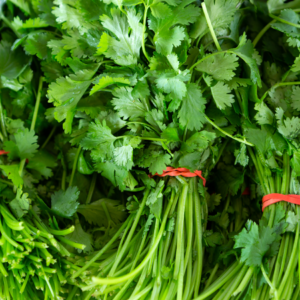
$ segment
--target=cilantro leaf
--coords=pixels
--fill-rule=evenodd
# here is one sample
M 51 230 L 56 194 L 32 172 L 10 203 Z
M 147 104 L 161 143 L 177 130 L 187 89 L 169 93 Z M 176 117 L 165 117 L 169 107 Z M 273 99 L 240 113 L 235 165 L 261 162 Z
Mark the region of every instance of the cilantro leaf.
M 41 59 L 46 59 L 48 52 L 47 42 L 53 39 L 54 35 L 48 32 L 38 32 L 32 34 L 27 38 L 25 43 L 24 48 L 26 52 L 32 55 L 36 55 Z
M 230 107 L 234 102 L 234 98 L 232 94 L 230 94 L 230 90 L 228 86 L 228 85 L 221 81 L 218 81 L 217 84 L 212 87 L 211 88 L 212 95 L 215 102 L 218 108 L 223 110 L 228 106 Z
M 83 149 L 90 150 L 98 147 L 100 146 L 102 147 L 98 149 L 99 153 L 98 152 L 97 156 L 100 155 L 103 159 L 106 157 L 111 158 L 113 154 L 114 147 L 114 143 L 116 139 L 111 133 L 111 129 L 106 125 L 106 121 L 104 120 L 102 124 L 101 123 L 98 119 L 95 119 L 95 123 L 90 123 L 88 131 L 86 137 L 81 141 L 81 145 Z
M 130 81 L 128 79 L 120 77 L 115 77 L 115 78 L 107 76 L 99 79 L 99 82 L 95 85 L 93 87 L 91 91 L 90 90 L 90 95 L 94 94 L 94 93 L 99 91 L 104 88 L 111 85 L 130 85 Z
M 65 191 L 61 190 L 54 193 L 51 197 L 51 207 L 52 211 L 56 213 L 58 215 L 65 218 L 69 218 L 73 216 L 74 212 L 75 214 L 79 205 L 79 202 L 77 202 L 79 195 L 80 192 L 76 186 L 72 187 L 68 187 Z
M 246 263 L 246 265 L 251 266 L 260 266 L 266 253 L 270 250 L 273 245 L 278 239 L 277 235 L 271 227 L 265 226 L 259 226 L 255 223 L 253 223 L 248 231 L 245 227 L 235 238 L 235 243 L 234 248 L 242 248 L 241 261 Z M 275 247 L 278 248 L 279 244 Z
M 293 91 L 291 97 L 291 105 L 293 109 L 300 111 L 300 87 L 293 87 Z
M 127 16 L 121 14 L 120 10 L 116 9 L 112 9 L 111 12 L 112 20 L 109 16 L 105 15 L 100 17 L 102 24 L 105 28 L 113 33 L 117 38 L 117 39 L 111 36 L 104 32 L 101 37 L 97 52 L 98 55 L 104 54 L 105 56 L 114 60 L 117 64 L 124 65 L 131 65 L 136 64 L 139 57 L 142 44 L 143 31 L 143 27 L 140 22 L 141 16 L 140 14 L 136 14 L 134 10 L 128 10 Z M 130 36 L 129 33 L 129 27 L 130 29 Z
M 278 129 L 279 133 L 280 133 L 288 139 L 294 139 L 299 135 L 300 131 L 300 118 L 297 117 L 287 118 L 284 117 L 284 112 L 281 108 L 277 108 L 276 111 L 276 117 L 278 125 Z
M 205 2 L 210 20 L 212 25 L 215 30 L 219 29 L 223 29 L 229 26 L 233 19 L 235 13 L 237 9 L 237 5 L 238 1 L 236 0 L 205 0 Z M 202 12 L 196 23 L 192 26 L 191 37 L 195 39 L 199 37 L 202 38 L 205 34 L 209 32 L 209 30 L 205 16 L 202 10 Z
M 274 122 L 274 114 L 264 102 L 260 102 L 262 103 L 256 103 L 255 105 L 255 109 L 257 112 L 255 116 L 255 118 L 258 123 L 258 124 L 263 125 L 267 124 L 272 125 Z
M 0 169 L 2 169 L 5 173 L 8 178 L 12 180 L 13 184 L 18 187 L 23 185 L 23 180 L 19 173 L 19 166 L 18 164 L 15 164 L 11 165 L 0 165 Z
M 245 39 L 247 38 L 246 37 L 245 33 L 240 39 L 240 41 L 238 47 L 234 49 L 230 50 L 230 51 L 234 53 L 242 59 L 249 66 L 250 70 L 250 76 L 253 82 L 257 84 L 260 88 L 262 84 L 259 71 L 255 58 L 253 58 L 254 53 L 254 49 L 253 45 L 250 40 Z
M 133 147 L 129 145 L 125 145 L 125 146 L 118 147 L 114 149 L 114 159 L 117 165 L 125 167 L 128 171 L 129 170 L 132 168 L 133 164 Z
M 204 60 L 204 61 L 197 65 L 196 69 L 202 72 L 204 72 L 212 76 L 214 79 L 222 81 L 227 80 L 231 80 L 235 74 L 234 73 L 233 71 L 238 67 L 238 62 L 237 64 L 238 57 L 236 56 L 237 55 L 224 53 L 225 54 L 216 55 Z
M 13 136 L 14 140 L 6 141 L 4 144 L 4 150 L 9 152 L 8 156 L 13 160 L 13 159 L 20 158 L 21 160 L 26 158 L 31 159 L 37 151 L 38 147 L 37 140 L 38 137 L 35 135 L 34 131 L 30 131 L 28 130 L 30 129 L 26 128 L 23 130 L 19 129 Z
M 16 78 L 24 71 L 28 64 L 30 59 L 29 57 L 25 55 L 24 51 L 20 48 L 15 49 L 17 50 L 12 51 L 11 48 L 11 44 L 10 44 L 4 40 L 3 39 L 0 43 L 0 76 L 4 76 L 8 78 L 8 79 L 12 79 Z
M 65 236 L 65 238 L 74 242 L 77 243 L 85 245 L 83 252 L 85 253 L 89 253 L 93 251 L 93 242 L 92 235 L 88 233 L 83 230 L 79 220 L 76 220 L 75 223 L 75 229 L 72 233 Z M 78 249 L 77 250 L 79 253 L 82 252 L 82 250 Z
M 10 208 L 17 219 L 19 219 L 23 217 L 24 215 L 28 213 L 30 206 L 30 200 L 27 193 L 23 193 L 23 191 L 22 190 L 18 188 L 17 191 L 16 197 L 9 203 Z
M 79 31 L 83 33 L 94 27 L 92 23 L 85 20 L 83 16 L 77 8 L 78 3 L 66 0 L 54 0 L 52 4 L 55 4 L 54 8 L 52 12 L 56 17 L 56 22 L 60 24 L 62 24 L 62 28 L 65 29 L 78 28 Z
M 247 149 L 245 144 L 241 143 L 240 148 L 239 150 L 235 150 L 234 154 L 236 158 L 235 160 L 235 164 L 239 163 L 241 165 L 245 167 L 247 165 L 248 165 L 249 160 L 249 156 L 247 155 L 246 150 Z
M 189 80 L 191 75 L 189 71 L 187 70 L 186 70 L 181 73 L 177 74 L 173 71 L 169 71 L 161 73 L 159 76 L 156 80 L 156 82 L 157 88 L 161 89 L 164 92 L 171 95 L 171 97 L 181 99 L 186 95 L 187 89 L 185 82 Z
M 115 98 L 113 98 L 112 103 L 117 111 L 118 111 L 120 116 L 126 119 L 131 118 L 129 119 L 134 119 L 140 117 L 141 117 L 145 114 L 147 110 L 144 104 L 141 100 L 134 97 L 132 91 L 133 93 L 133 89 L 130 87 L 119 87 L 121 88 L 116 88 L 113 92 L 113 94 Z
M 90 204 L 80 205 L 77 210 L 77 212 L 83 215 L 87 221 L 91 224 L 95 224 L 99 226 L 109 226 L 109 223 L 105 213 L 105 208 L 108 211 L 112 221 L 116 224 L 120 223 L 125 219 L 126 215 L 124 208 L 119 201 L 104 198 L 94 202 Z
M 81 70 L 76 73 L 66 77 L 57 79 L 57 81 L 50 84 L 48 92 L 49 102 L 53 102 L 55 108 L 54 113 L 56 120 L 60 122 L 65 120 L 63 126 L 66 133 L 71 133 L 72 129 L 72 124 L 74 116 L 76 111 L 76 107 L 78 103 L 92 82 L 92 78 L 100 65 L 96 65 L 95 67 L 89 70 Z
M 181 43 L 185 36 L 184 28 L 177 25 L 187 25 L 196 21 L 196 20 L 199 15 L 199 9 L 192 4 L 193 0 L 183 0 L 176 8 L 172 9 L 170 16 L 162 19 L 154 16 L 150 16 L 149 28 L 155 32 L 154 40 L 157 52 L 166 55 L 171 54 L 174 47 L 178 47 Z

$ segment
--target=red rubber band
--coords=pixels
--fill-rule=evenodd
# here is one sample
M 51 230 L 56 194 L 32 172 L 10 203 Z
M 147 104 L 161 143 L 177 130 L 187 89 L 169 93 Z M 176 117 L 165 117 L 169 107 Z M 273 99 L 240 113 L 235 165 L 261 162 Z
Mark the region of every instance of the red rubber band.
M 274 194 L 269 194 L 264 196 L 262 200 L 263 205 L 262 206 L 262 212 L 268 206 L 275 203 L 283 201 L 290 203 L 297 204 L 295 205 L 300 205 L 300 195 L 285 195 L 277 193 L 272 193 Z
M 242 194 L 243 195 L 250 195 L 250 188 L 248 187 L 246 187 Z
M 149 175 L 150 177 L 157 176 L 161 177 L 170 176 L 176 176 L 191 177 L 195 177 L 197 176 L 201 178 L 203 182 L 203 186 L 207 185 L 206 184 L 206 180 L 202 175 L 202 171 L 195 170 L 197 171 L 193 172 L 190 172 L 189 169 L 183 168 L 179 168 L 167 167 L 166 170 L 164 170 L 162 174 L 159 174 L 157 173 L 153 175 Z

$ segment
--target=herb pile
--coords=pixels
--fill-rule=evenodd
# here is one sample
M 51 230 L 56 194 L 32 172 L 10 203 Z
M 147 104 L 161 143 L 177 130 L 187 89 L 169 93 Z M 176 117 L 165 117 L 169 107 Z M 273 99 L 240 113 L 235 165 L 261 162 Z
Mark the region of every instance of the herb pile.
M 271 193 L 300 194 L 299 106 L 300 36 L 300 4 L 298 0 L 288 2 L 271 0 L 265 1 L 208 0 L 201 3 L 190 0 L 80 0 L 76 1 L 60 0 L 0 0 L 0 168 L 2 172 L 0 214 L 0 299 L 171 299 L 277 299 L 298 299 L 300 291 L 299 242 L 299 206 L 281 201 L 261 210 L 262 197 Z M 159 177 L 168 167 L 202 171 L 202 177 Z

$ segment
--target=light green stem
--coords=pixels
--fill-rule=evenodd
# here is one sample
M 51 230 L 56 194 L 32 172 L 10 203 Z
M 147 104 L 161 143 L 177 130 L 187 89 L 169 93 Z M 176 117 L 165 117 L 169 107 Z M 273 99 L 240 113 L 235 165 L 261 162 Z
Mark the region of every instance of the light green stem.
M 261 270 L 265 279 L 270 287 L 271 288 L 271 292 L 273 292 L 275 297 L 275 300 L 279 300 L 278 296 L 278 292 L 274 285 L 273 285 L 265 271 L 263 264 L 261 264 Z
M 300 28 L 300 25 L 298 24 L 293 23 L 278 17 L 272 14 L 269 14 L 270 17 L 282 23 L 298 28 Z
M 281 82 L 274 85 L 264 93 L 264 94 L 261 98 L 260 100 L 262 103 L 267 96 L 270 91 L 270 90 L 275 89 L 281 86 L 297 85 L 300 85 L 300 81 L 296 81 L 294 82 Z
M 253 42 L 253 46 L 255 47 L 259 41 L 266 32 L 271 26 L 272 24 L 276 22 L 276 20 L 273 20 L 265 26 L 259 33 L 256 37 Z
M 78 160 L 81 150 L 81 146 L 78 147 L 78 148 L 75 156 L 73 165 L 72 170 L 70 181 L 69 183 L 69 187 L 71 187 L 73 183 L 75 174 L 77 169 Z
M 254 146 L 253 144 L 245 140 L 243 140 L 239 138 L 237 138 L 231 135 L 225 131 L 223 130 L 218 126 L 209 118 L 206 116 L 205 115 L 206 120 L 214 127 L 222 133 L 227 136 L 231 138 L 232 139 L 245 144 L 249 146 Z
M 146 30 L 147 14 L 149 7 L 147 4 L 145 7 L 143 22 L 143 26 L 142 43 L 142 49 L 144 54 L 148 61 L 150 61 L 150 58 L 146 50 L 145 45 L 145 34 Z
M 203 10 L 206 20 L 208 26 L 213 39 L 217 49 L 219 50 L 217 51 L 222 51 L 221 47 L 220 46 L 217 38 L 214 31 L 209 15 L 206 7 L 205 2 L 202 2 L 202 6 Z

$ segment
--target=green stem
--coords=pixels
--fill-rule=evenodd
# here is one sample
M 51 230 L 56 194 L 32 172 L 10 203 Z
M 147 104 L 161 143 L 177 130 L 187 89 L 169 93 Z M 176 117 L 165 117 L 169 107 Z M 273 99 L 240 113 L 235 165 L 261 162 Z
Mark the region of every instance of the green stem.
M 217 263 L 213 269 L 205 285 L 204 291 L 209 287 L 212 282 L 212 280 L 213 280 L 216 273 L 219 267 L 219 263 Z
M 145 45 L 145 34 L 146 30 L 147 14 L 149 7 L 148 5 L 145 5 L 145 8 L 143 20 L 143 26 L 142 43 L 142 50 L 147 60 L 150 61 L 150 58 L 146 50 Z
M 14 184 L 13 183 L 6 180 L 0 179 L 0 183 L 1 182 L 10 186 L 14 186 Z
M 61 162 L 63 169 L 61 184 L 61 188 L 64 192 L 66 188 L 66 184 L 67 168 L 65 162 L 64 155 L 62 151 L 61 152 Z
M 218 126 L 209 118 L 206 116 L 205 115 L 206 120 L 214 127 L 222 133 L 227 136 L 231 138 L 232 139 L 245 144 L 249 146 L 254 146 L 253 144 L 239 138 L 237 138 L 231 135 L 225 131 L 223 130 Z
M 287 24 L 294 27 L 299 28 L 300 28 L 300 25 L 298 24 L 293 23 L 278 17 L 272 14 L 269 14 L 270 17 L 282 23 Z
M 133 278 L 143 269 L 156 250 L 161 239 L 165 231 L 165 228 L 168 216 L 170 210 L 172 205 L 172 201 L 169 201 L 169 202 L 165 211 L 164 214 L 163 220 L 162 220 L 160 229 L 154 243 L 147 254 L 139 265 L 139 266 L 129 273 L 123 276 L 115 278 L 93 278 L 93 282 L 99 285 L 110 285 L 119 283 L 124 282 Z
M 126 227 L 130 219 L 131 218 L 127 218 L 127 219 L 122 225 L 116 233 L 104 247 L 91 259 L 85 264 L 82 268 L 72 275 L 73 280 L 74 279 L 79 276 L 87 269 L 104 254 L 119 237 L 123 231 Z
M 178 234 L 177 239 L 177 248 L 175 261 L 173 278 L 176 280 L 178 279 L 178 276 L 181 269 L 181 262 L 182 256 L 181 251 L 185 251 L 184 250 L 181 245 L 183 240 L 184 224 L 184 220 L 185 208 L 187 196 L 188 189 L 188 185 L 184 185 L 182 189 L 181 195 L 179 201 L 177 219 L 178 232 L 176 233 Z
M 74 297 L 79 287 L 77 286 L 73 286 L 73 287 L 70 293 L 69 294 L 67 299 L 65 300 L 70 300 L 74 299 Z
M 271 289 L 271 292 L 273 292 L 275 297 L 275 300 L 279 300 L 278 293 L 276 289 L 270 280 L 268 276 L 265 271 L 263 264 L 261 264 L 261 270 L 264 277 Z
M 73 232 L 74 232 L 75 228 L 73 225 L 72 226 L 66 229 L 62 230 L 58 230 L 50 229 L 50 228 L 48 229 L 51 234 L 56 235 L 62 235 L 64 236 L 69 234 Z
M 69 187 L 71 187 L 73 183 L 74 178 L 77 168 L 78 161 L 81 150 L 81 146 L 79 146 L 76 153 L 73 164 L 71 176 L 69 184 Z
M 39 83 L 37 95 L 35 106 L 32 120 L 31 124 L 30 131 L 34 131 L 36 123 L 38 113 L 40 102 L 41 97 L 41 93 L 43 82 L 43 77 L 41 76 L 39 80 Z M 26 162 L 26 158 L 25 157 L 22 161 L 21 159 L 19 170 L 19 175 L 22 176 L 24 167 Z
M 201 294 L 196 298 L 192 299 L 195 300 L 203 300 L 210 299 L 210 295 L 217 291 L 225 284 L 241 269 L 242 265 L 237 261 L 231 265 L 219 278 L 215 280 L 213 284 L 209 287 Z
M 197 260 L 197 269 L 195 286 L 194 291 L 194 297 L 196 297 L 199 295 L 199 291 L 202 277 L 203 257 L 202 238 L 203 240 L 202 233 L 203 230 L 202 225 L 202 215 L 201 202 L 198 191 L 197 184 L 197 180 L 195 176 L 192 180 L 191 178 L 193 185 L 193 189 L 192 189 L 194 196 L 193 194 L 195 208 L 194 213 L 195 211 L 195 228 L 196 238 Z
M 273 20 L 265 26 L 259 33 L 256 37 L 253 42 L 253 46 L 255 47 L 259 41 L 266 32 L 271 26 L 272 24 L 276 22 L 276 20 Z
M 89 204 L 91 201 L 94 193 L 96 182 L 97 177 L 97 173 L 95 172 L 93 175 L 91 183 L 88 194 L 86 201 L 86 204 Z
M 0 96 L 0 123 L 3 136 L 3 140 L 4 142 L 7 138 L 7 134 L 5 122 L 4 112 L 1 99 L 1 93 Z
M 248 268 L 247 272 L 243 278 L 243 279 L 237 288 L 233 293 L 233 294 L 231 295 L 236 296 L 240 293 L 244 291 L 252 277 L 254 270 L 254 269 L 255 268 L 252 267 Z
M 43 144 L 40 149 L 41 149 L 45 148 L 48 143 L 51 139 L 55 132 L 57 128 L 57 126 L 54 126 L 51 131 L 47 138 Z
M 41 76 L 39 80 L 39 82 L 37 96 L 34 110 L 33 117 L 31 124 L 30 131 L 34 131 L 36 123 L 39 107 L 41 98 L 41 94 L 43 83 L 43 77 Z
M 219 50 L 217 51 L 222 51 L 222 50 L 219 43 L 214 31 L 209 15 L 206 7 L 205 2 L 202 2 L 202 7 L 206 20 L 208 26 L 212 37 L 216 46 L 216 48 Z
M 294 82 L 280 82 L 274 85 L 266 91 L 262 97 L 261 98 L 260 100 L 262 103 L 267 96 L 270 91 L 270 90 L 275 89 L 281 86 L 297 85 L 300 85 L 300 81 L 296 81 Z
M 68 238 L 61 237 L 63 236 L 58 236 L 57 239 L 58 239 L 64 243 L 78 249 L 84 250 L 86 246 L 82 244 L 77 243 L 67 239 Z
M 255 155 L 253 151 L 250 147 L 248 147 L 248 151 L 251 157 L 252 161 L 253 162 L 259 178 L 259 180 L 265 195 L 268 194 L 265 187 L 264 181 L 263 174 L 261 174 L 257 161 Z
M 295 235 L 295 240 L 293 246 L 292 252 L 290 256 L 290 259 L 283 278 L 280 283 L 280 285 L 278 289 L 278 299 L 282 299 L 281 297 L 286 283 L 288 279 L 292 280 L 291 276 L 294 276 L 294 271 L 293 269 L 294 263 L 297 258 L 297 254 L 299 237 L 299 225 L 298 223 L 297 228 Z M 300 213 L 300 209 L 298 206 L 297 208 L 297 214 L 299 217 Z

